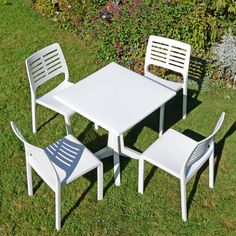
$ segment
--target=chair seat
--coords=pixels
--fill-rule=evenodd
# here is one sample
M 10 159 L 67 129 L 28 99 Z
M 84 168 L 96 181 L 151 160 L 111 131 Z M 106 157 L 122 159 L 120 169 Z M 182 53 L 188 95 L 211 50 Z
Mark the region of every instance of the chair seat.
M 145 77 L 146 77 L 153 80 L 162 85 L 176 92 L 180 90 L 180 88 L 181 90 L 183 85 L 180 83 L 176 82 L 163 79 L 149 72 L 146 72 Z
M 93 153 L 91 152 L 82 144 L 74 137 L 72 135 L 68 135 L 61 139 L 46 147 L 44 150 L 48 156 L 52 163 L 57 173 L 62 185 L 67 184 L 86 173 L 100 165 L 101 161 L 97 159 Z
M 64 89 L 68 88 L 73 85 L 73 83 L 65 81 L 64 81 L 55 88 L 46 94 L 36 99 L 36 103 L 40 104 L 63 115 L 70 116 L 74 114 L 74 111 L 69 108 L 61 103 L 55 99 L 54 100 L 54 95 L 59 92 L 63 91 Z
M 196 146 L 197 146 L 198 142 L 172 129 L 169 129 L 146 150 L 144 152 L 141 157 L 145 160 L 175 176 L 178 178 L 180 178 L 182 168 Z M 189 167 L 188 176 L 193 172 L 194 166 L 192 166 L 193 168 Z

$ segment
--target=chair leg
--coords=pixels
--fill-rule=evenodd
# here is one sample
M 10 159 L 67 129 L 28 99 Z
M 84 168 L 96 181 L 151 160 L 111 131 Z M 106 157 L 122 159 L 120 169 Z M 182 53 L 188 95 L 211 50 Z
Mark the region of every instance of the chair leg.
M 72 134 L 71 126 L 70 121 L 70 117 L 68 116 L 64 116 L 65 120 L 66 128 L 67 135 Z
M 209 187 L 212 188 L 214 187 L 214 148 L 213 146 L 213 150 L 211 155 L 209 159 Z
M 162 136 L 163 132 L 164 120 L 165 104 L 163 104 L 160 108 L 160 112 L 159 127 L 159 137 Z
M 184 89 L 183 94 L 183 117 L 181 118 L 186 119 L 187 107 L 187 89 Z
M 56 192 L 55 193 L 55 206 L 56 210 L 55 208 L 56 212 L 56 227 L 57 231 L 59 231 L 61 227 L 61 196 L 60 191 Z
M 180 182 L 181 188 L 181 202 L 182 218 L 185 223 L 187 220 L 187 211 L 186 196 L 186 185 L 185 180 L 181 180 L 181 184 Z
M 27 178 L 28 194 L 30 196 L 34 195 L 33 194 L 33 190 L 32 177 L 32 168 L 28 162 L 26 160 L 26 166 Z
M 139 169 L 138 174 L 139 172 L 138 177 L 138 192 L 142 194 L 143 194 L 144 186 L 144 160 L 145 159 L 141 158 L 139 160 Z
M 36 133 L 37 131 L 36 116 L 36 103 L 34 102 L 33 101 L 31 106 L 32 112 L 32 127 L 33 133 Z
M 97 191 L 98 189 L 97 198 L 98 200 L 102 200 L 103 198 L 103 164 L 101 163 L 97 168 L 97 175 L 98 187 Z

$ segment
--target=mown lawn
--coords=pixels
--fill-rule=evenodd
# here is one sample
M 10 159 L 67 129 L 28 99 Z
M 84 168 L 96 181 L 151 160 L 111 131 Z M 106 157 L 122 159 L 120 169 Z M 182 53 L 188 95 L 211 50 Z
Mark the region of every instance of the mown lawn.
M 224 88 L 203 93 L 198 91 L 189 91 L 189 113 L 186 120 L 181 120 L 181 96 L 174 99 L 167 106 L 165 126 L 172 127 L 193 137 L 206 136 L 211 132 L 222 110 L 226 112 L 226 119 L 216 139 L 216 147 L 215 166 L 216 174 L 215 189 L 208 189 L 208 166 L 204 167 L 195 178 L 190 181 L 187 187 L 189 211 L 189 219 L 187 223 L 183 223 L 181 219 L 179 184 L 178 180 L 146 163 L 145 176 L 146 189 L 143 196 L 137 193 L 137 161 L 122 157 L 122 183 L 120 187 L 115 187 L 113 177 L 112 158 L 104 159 L 104 201 L 96 202 L 96 172 L 92 172 L 68 185 L 62 191 L 62 228 L 59 233 L 65 235 L 153 235 L 168 234 L 203 235 L 235 235 L 236 227 L 236 209 L 235 205 L 236 193 L 236 125 L 236 91 Z M 71 81 L 75 82 L 85 77 L 100 67 L 95 62 L 89 48 L 77 37 L 54 26 L 52 22 L 32 11 L 29 0 L 14 0 L 11 5 L 0 5 L 0 131 L 0 235 L 14 234 L 21 235 L 33 235 L 38 234 L 49 235 L 56 234 L 54 214 L 54 193 L 34 174 L 34 187 L 35 193 L 33 197 L 27 197 L 24 148 L 16 138 L 10 128 L 9 121 L 14 120 L 27 139 L 34 144 L 43 147 L 65 135 L 64 118 L 42 107 L 37 110 L 39 131 L 36 135 L 32 135 L 31 122 L 30 93 L 24 62 L 27 57 L 36 51 L 54 42 L 58 42 L 61 46 L 69 67 Z M 158 123 L 158 112 L 153 114 L 128 132 L 125 140 L 128 146 L 133 147 L 141 151 L 145 150 L 157 137 Z M 77 114 L 72 119 L 73 134 L 93 151 L 99 150 L 106 144 L 107 134 L 105 130 L 95 131 L 92 123 Z

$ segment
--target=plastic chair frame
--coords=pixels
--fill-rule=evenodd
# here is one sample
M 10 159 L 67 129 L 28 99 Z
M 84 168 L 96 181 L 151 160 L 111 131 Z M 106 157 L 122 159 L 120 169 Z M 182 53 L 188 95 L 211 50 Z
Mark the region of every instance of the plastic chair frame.
M 177 92 L 181 88 L 183 89 L 183 119 L 187 118 L 186 117 L 187 109 L 187 94 L 188 72 L 190 59 L 191 49 L 191 45 L 175 40 L 163 37 L 151 35 L 149 38 L 146 52 L 144 70 L 144 75 L 149 78 L 153 79 L 154 81 L 159 82 L 163 85 Z M 183 81 L 181 87 L 177 87 L 175 86 L 180 83 L 170 81 L 164 82 L 164 79 L 154 75 L 149 71 L 149 65 L 153 65 L 171 70 L 175 72 L 180 73 L 183 77 Z
M 205 163 L 209 158 L 209 187 L 212 188 L 214 187 L 214 142 L 215 136 L 218 131 L 222 125 L 223 121 L 224 121 L 225 113 L 223 112 L 220 117 L 211 135 L 203 140 L 197 143 L 196 147 L 192 151 L 191 155 L 189 157 L 185 162 L 181 169 L 180 178 L 181 205 L 182 218 L 185 223 L 187 220 L 187 214 L 186 191 L 186 184 L 197 172 Z M 144 160 L 149 161 L 145 157 L 141 155 L 139 162 L 139 169 L 138 192 L 143 194 L 144 186 Z M 201 159 L 202 160 L 195 170 L 187 178 L 188 168 L 195 163 Z M 165 167 L 156 165 L 160 168 L 164 170 Z M 169 174 L 173 174 L 167 171 Z M 171 146 L 168 147 L 171 148 Z M 158 157 L 158 152 L 157 155 Z M 155 163 L 150 163 L 153 164 Z
M 60 180 L 56 170 L 53 165 L 51 161 L 44 150 L 31 144 L 26 141 L 24 137 L 21 133 L 16 126 L 14 122 L 11 122 L 11 126 L 15 134 L 23 143 L 25 148 L 26 166 L 28 194 L 30 196 L 34 195 L 33 194 L 32 171 L 32 167 L 36 172 L 47 184 L 55 193 L 55 203 L 56 225 L 56 229 L 59 231 L 61 227 L 61 187 L 68 183 L 63 184 Z M 98 165 L 96 166 L 97 170 L 97 178 L 98 182 L 97 197 L 98 201 L 103 199 L 103 166 L 102 162 L 98 160 Z M 90 171 L 91 169 L 85 170 L 84 174 Z M 76 177 L 79 178 L 80 176 Z
M 36 91 L 37 93 L 37 88 L 54 77 L 62 73 L 64 74 L 65 78 L 63 82 L 60 85 L 64 83 L 68 83 L 69 79 L 69 74 L 66 62 L 63 53 L 59 44 L 55 43 L 38 51 L 26 59 L 25 62 L 28 77 L 30 85 L 31 97 L 32 121 L 32 125 L 33 133 L 37 133 L 36 116 L 36 110 L 37 98 Z M 60 112 L 64 116 L 66 127 L 67 134 L 71 133 L 70 119 L 70 115 L 66 114 L 63 114 L 63 111 Z M 50 58 L 51 55 L 55 55 L 57 53 L 57 57 Z M 54 59 L 60 59 L 55 62 Z M 39 68 L 39 64 L 43 65 Z M 52 107 L 48 108 L 54 110 Z

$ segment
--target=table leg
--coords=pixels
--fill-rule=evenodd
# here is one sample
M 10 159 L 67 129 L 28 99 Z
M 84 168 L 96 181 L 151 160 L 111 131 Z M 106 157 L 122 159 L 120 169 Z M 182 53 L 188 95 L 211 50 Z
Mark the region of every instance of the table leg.
M 125 156 L 135 159 L 139 159 L 139 158 L 142 153 L 139 152 L 130 148 L 125 146 L 124 143 L 124 138 L 122 133 L 120 136 L 120 153 Z
M 141 153 L 137 151 L 127 147 L 125 147 L 124 143 L 123 134 L 122 134 L 119 136 L 117 136 L 109 132 L 108 137 L 107 147 L 104 148 L 96 152 L 95 155 L 100 159 L 102 159 L 113 155 L 114 169 L 114 171 L 115 185 L 120 186 L 121 182 L 120 169 L 120 154 L 130 157 L 134 159 L 139 159 Z M 160 121 L 160 125 L 164 126 L 163 125 L 163 121 L 162 120 L 162 125 Z
M 95 156 L 100 159 L 104 159 L 105 158 L 113 155 L 113 145 L 112 136 L 110 132 L 109 131 L 108 138 L 107 147 L 104 148 L 100 150 L 95 153 Z
M 113 155 L 113 150 L 111 148 L 107 147 L 104 148 L 96 152 L 95 155 L 98 159 L 103 159 Z
M 163 132 L 164 120 L 164 118 L 165 104 L 163 104 L 160 108 L 160 113 L 159 128 L 159 137 L 162 136 Z
M 95 122 L 94 126 L 96 131 L 98 131 L 99 127 Z
M 120 176 L 120 159 L 119 157 L 120 149 L 119 136 L 113 135 L 112 134 L 113 151 L 114 151 L 113 155 L 114 165 L 114 172 L 115 184 L 116 186 L 120 186 L 120 181 L 121 183 Z M 111 142 L 111 138 L 110 140 L 107 141 L 110 142 Z M 111 135 L 110 133 L 109 136 Z
M 113 136 L 109 131 L 108 136 L 107 147 L 109 147 L 113 149 Z

